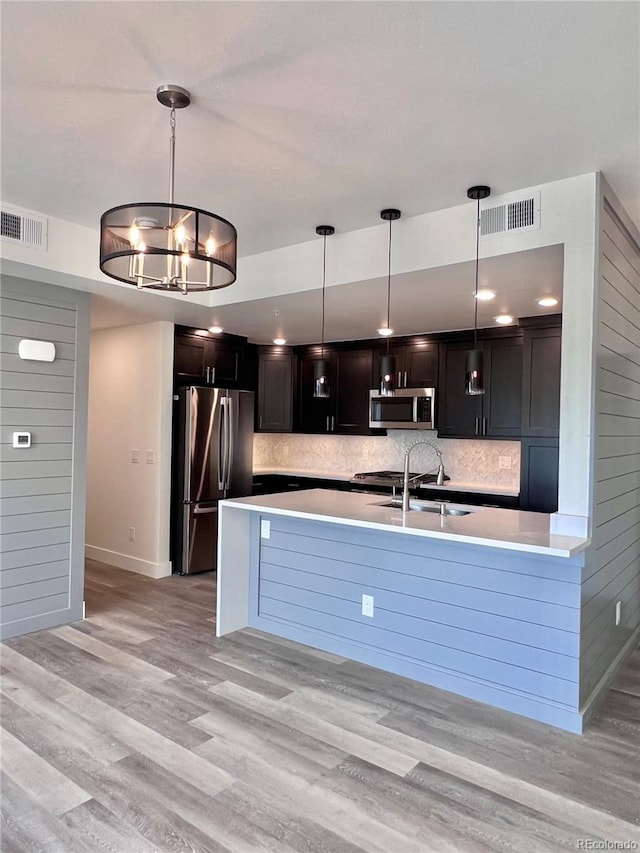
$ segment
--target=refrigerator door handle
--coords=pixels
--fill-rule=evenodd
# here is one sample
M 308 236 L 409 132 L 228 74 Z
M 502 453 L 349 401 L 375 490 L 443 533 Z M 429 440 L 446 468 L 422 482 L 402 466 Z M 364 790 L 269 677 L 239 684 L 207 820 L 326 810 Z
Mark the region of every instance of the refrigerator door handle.
M 227 464 L 227 438 L 226 434 L 227 426 L 226 426 L 228 418 L 226 412 L 226 405 L 229 399 L 223 396 L 220 400 L 220 426 L 218 450 L 218 489 L 223 492 L 225 488 L 225 476 Z
M 210 507 L 195 507 L 193 511 L 194 515 L 200 515 L 209 514 L 217 512 L 217 506 Z
M 232 471 L 232 465 L 234 456 L 235 444 L 236 419 L 234 409 L 234 398 L 228 398 L 227 439 L 227 463 L 225 483 L 225 489 L 229 490 Z

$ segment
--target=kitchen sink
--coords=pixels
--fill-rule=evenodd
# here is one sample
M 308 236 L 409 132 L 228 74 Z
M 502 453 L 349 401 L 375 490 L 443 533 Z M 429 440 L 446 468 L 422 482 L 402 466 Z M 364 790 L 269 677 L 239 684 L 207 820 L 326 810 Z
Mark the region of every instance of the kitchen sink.
M 412 511 L 426 512 L 440 515 L 453 516 L 465 516 L 476 511 L 475 509 L 468 508 L 462 508 L 455 506 L 451 506 L 445 503 L 435 503 L 416 500 L 410 500 L 409 505 L 409 510 Z M 402 499 L 398 499 L 385 503 L 379 505 L 388 508 L 402 509 Z

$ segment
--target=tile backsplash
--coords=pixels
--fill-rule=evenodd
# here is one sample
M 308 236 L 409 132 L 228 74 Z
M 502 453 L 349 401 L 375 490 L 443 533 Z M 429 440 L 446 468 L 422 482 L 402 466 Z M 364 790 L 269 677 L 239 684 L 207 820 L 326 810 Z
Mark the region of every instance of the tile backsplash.
M 403 470 L 405 449 L 411 444 L 423 439 L 433 442 L 442 453 L 446 473 L 453 481 L 518 488 L 520 475 L 520 442 L 439 438 L 431 431 L 424 434 L 406 430 L 390 430 L 387 436 L 371 437 L 332 435 L 311 435 L 280 433 L 259 433 L 254 435 L 254 469 L 282 469 L 292 471 L 334 473 L 338 475 L 380 470 Z M 436 471 L 438 458 L 427 446 L 414 449 L 410 468 L 416 472 Z M 500 468 L 501 456 L 503 461 L 510 459 L 511 468 Z

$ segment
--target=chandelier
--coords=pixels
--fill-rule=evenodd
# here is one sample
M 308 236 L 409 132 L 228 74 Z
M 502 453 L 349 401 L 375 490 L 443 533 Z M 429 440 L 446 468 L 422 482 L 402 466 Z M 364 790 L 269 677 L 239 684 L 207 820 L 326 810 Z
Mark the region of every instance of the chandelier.
M 100 268 L 106 275 L 139 288 L 183 293 L 215 290 L 231 285 L 236 279 L 237 231 L 231 223 L 218 215 L 193 207 L 174 203 L 175 153 L 175 110 L 188 107 L 191 101 L 190 93 L 184 88 L 174 85 L 164 85 L 157 89 L 156 95 L 159 102 L 170 109 L 170 159 L 169 202 L 144 202 L 122 205 L 107 210 L 101 217 L 100 232 Z

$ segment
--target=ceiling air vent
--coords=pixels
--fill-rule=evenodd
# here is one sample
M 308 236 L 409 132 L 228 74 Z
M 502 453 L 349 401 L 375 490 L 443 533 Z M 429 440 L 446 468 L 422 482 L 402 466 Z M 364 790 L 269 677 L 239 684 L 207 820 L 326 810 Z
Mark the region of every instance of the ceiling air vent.
M 525 231 L 540 230 L 540 191 L 524 195 L 518 194 L 503 195 L 497 199 L 493 198 L 484 208 L 481 204 L 480 219 L 480 230 L 481 236 L 488 236 L 508 233 L 516 231 L 521 232 Z
M 16 208 L 10 208 L 4 205 L 0 211 L 0 236 L 5 241 L 22 245 L 26 247 L 47 250 L 47 219 Z

